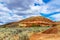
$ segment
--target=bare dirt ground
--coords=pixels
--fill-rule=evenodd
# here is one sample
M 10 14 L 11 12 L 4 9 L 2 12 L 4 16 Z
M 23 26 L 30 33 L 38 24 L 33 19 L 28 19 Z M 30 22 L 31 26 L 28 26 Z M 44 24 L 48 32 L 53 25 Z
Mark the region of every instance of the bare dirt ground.
M 30 36 L 30 40 L 60 40 L 60 25 L 57 25 L 57 26 L 45 31 L 41 33 L 42 32 L 34 33 Z
M 34 34 L 36 35 L 32 35 L 30 39 L 31 40 L 60 40 L 60 34 Z

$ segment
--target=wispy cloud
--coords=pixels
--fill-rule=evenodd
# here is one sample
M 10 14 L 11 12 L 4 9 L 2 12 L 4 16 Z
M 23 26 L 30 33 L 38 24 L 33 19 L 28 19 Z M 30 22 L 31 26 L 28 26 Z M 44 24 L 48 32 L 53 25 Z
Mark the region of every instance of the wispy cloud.
M 47 14 L 54 12 L 59 12 L 60 8 L 60 3 L 58 1 L 60 0 L 53 0 L 51 1 L 47 4 L 42 7 L 43 9 L 42 8 L 41 12 Z
M 60 12 L 59 14 L 51 15 L 49 18 L 53 19 L 53 21 L 60 21 Z

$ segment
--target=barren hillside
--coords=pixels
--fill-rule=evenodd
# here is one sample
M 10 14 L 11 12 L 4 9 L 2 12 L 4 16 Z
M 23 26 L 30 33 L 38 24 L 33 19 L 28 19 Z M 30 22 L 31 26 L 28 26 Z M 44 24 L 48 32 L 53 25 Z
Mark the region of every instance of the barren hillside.
M 8 27 L 26 27 L 39 26 L 51 26 L 56 22 L 54 22 L 51 20 L 41 16 L 33 16 L 35 17 L 30 17 L 23 20 L 21 20 L 17 22 L 9 23 L 3 26 Z

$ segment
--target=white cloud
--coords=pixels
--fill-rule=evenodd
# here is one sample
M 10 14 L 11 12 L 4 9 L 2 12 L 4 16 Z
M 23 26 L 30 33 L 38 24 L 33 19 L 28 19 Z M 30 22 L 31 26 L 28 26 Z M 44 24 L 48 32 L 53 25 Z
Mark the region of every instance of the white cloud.
M 60 12 L 59 14 L 51 15 L 50 17 L 54 19 L 54 21 L 60 21 Z
M 35 6 L 31 5 L 30 8 L 30 9 L 22 11 L 17 9 L 13 10 L 13 12 L 17 15 L 18 14 L 22 14 L 23 13 L 22 17 L 24 14 L 25 18 L 27 18 L 33 16 L 42 16 L 38 13 L 40 13 L 40 8 L 41 10 L 40 6 Z M 21 9 L 21 8 L 20 7 L 20 9 Z
M 23 16 L 19 16 L 15 14 L 5 6 L 3 6 L 5 5 L 0 3 L 0 25 L 5 24 L 7 23 L 16 21 L 24 19 L 23 18 Z
M 45 4 L 42 8 L 41 13 L 50 14 L 54 12 L 60 12 L 60 0 L 53 0 L 47 4 Z
M 46 4 L 41 0 L 35 0 L 34 3 L 37 3 L 41 5 Z

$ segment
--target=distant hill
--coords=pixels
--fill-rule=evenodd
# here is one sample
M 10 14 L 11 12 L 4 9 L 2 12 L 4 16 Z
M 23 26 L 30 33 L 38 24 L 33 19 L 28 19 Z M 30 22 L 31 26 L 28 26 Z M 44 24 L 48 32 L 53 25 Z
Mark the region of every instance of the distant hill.
M 23 20 L 16 22 L 9 23 L 4 25 L 4 27 L 26 27 L 39 26 L 52 26 L 54 24 L 52 23 L 56 23 L 51 20 L 41 16 L 33 16 L 28 18 L 27 18 Z

